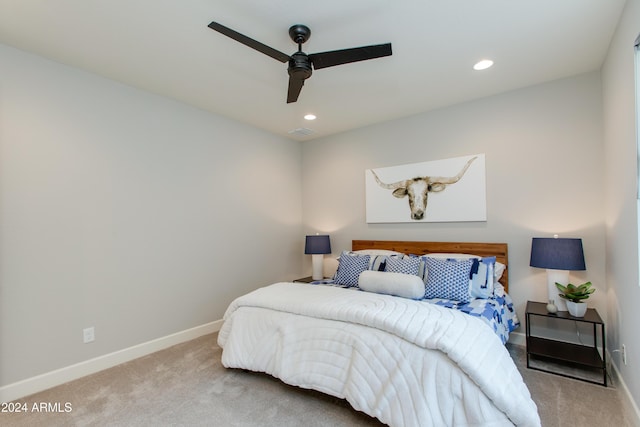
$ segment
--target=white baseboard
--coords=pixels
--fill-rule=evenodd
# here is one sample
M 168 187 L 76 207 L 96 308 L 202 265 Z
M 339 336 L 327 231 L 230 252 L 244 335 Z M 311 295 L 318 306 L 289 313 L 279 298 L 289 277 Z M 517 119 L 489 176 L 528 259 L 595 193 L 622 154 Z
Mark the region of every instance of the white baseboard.
M 613 382 L 620 391 L 621 396 L 623 400 L 623 405 L 630 419 L 632 426 L 640 427 L 640 410 L 633 398 L 628 388 L 615 363 L 611 363 L 610 365 L 613 369 L 609 368 L 609 371 L 612 378 Z M 609 353 L 607 357 L 610 357 Z
M 513 332 L 509 334 L 509 338 L 508 343 L 511 344 L 521 346 L 523 347 L 526 346 L 526 336 L 524 333 L 520 332 Z
M 219 320 L 130 347 L 43 374 L 4 386 L 0 388 L 0 402 L 9 402 L 65 383 L 100 371 L 158 351 L 199 337 L 207 334 L 219 331 L 224 321 Z

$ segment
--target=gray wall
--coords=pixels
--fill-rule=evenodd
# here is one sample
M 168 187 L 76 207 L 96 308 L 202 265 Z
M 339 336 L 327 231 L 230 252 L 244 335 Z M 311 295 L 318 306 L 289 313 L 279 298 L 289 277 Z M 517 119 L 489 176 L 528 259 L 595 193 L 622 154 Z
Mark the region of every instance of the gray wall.
M 303 218 L 305 228 L 331 232 L 334 255 L 349 247 L 352 239 L 379 239 L 507 242 L 509 246 L 510 291 L 522 321 L 526 300 L 546 301 L 546 271 L 529 267 L 531 237 L 551 237 L 555 233 L 565 237 L 582 237 L 588 271 L 572 273 L 573 283 L 591 280 L 597 289 L 589 304 L 606 316 L 605 246 L 603 177 L 602 117 L 599 73 L 593 72 L 382 124 L 324 139 L 305 142 L 303 153 Z M 367 169 L 468 155 L 486 153 L 487 222 L 450 223 L 365 224 L 364 170 Z
M 185 105 L 0 45 L 0 313 L 0 386 L 220 319 L 232 298 L 264 284 L 296 277 L 301 273 L 302 230 L 301 221 L 301 146 L 295 143 Z M 82 344 L 82 328 L 95 326 L 96 342 Z
M 613 353 L 613 360 L 623 376 L 626 384 L 636 403 L 640 407 L 640 335 L 637 330 L 640 323 L 640 311 L 637 306 L 640 299 L 640 289 L 638 277 L 638 244 L 637 175 L 636 110 L 635 105 L 634 42 L 640 31 L 640 0 L 628 0 L 616 33 L 612 42 L 602 70 L 604 122 L 605 162 L 605 215 L 607 239 L 606 253 L 609 313 L 609 349 L 618 349 L 624 344 L 627 350 L 627 365 L 622 364 L 620 353 Z

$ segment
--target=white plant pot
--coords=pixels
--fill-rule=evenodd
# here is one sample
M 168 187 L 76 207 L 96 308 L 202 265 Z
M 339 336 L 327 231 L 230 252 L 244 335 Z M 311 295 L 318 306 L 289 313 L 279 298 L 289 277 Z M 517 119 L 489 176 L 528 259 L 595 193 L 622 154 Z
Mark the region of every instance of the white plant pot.
M 584 317 L 585 314 L 587 309 L 587 304 L 582 302 L 578 303 L 576 303 L 572 301 L 566 301 L 567 308 L 570 314 L 575 317 Z

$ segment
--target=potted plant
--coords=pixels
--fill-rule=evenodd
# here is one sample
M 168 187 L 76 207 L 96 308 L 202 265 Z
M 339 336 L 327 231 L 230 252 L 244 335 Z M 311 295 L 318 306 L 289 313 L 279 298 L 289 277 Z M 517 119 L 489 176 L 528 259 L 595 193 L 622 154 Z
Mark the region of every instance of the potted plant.
M 568 283 L 566 286 L 556 282 L 555 284 L 560 292 L 559 296 L 566 300 L 567 308 L 570 314 L 575 317 L 582 317 L 586 314 L 587 305 L 583 300 L 588 299 L 591 294 L 596 290 L 591 288 L 592 284 L 590 281 L 577 286 Z

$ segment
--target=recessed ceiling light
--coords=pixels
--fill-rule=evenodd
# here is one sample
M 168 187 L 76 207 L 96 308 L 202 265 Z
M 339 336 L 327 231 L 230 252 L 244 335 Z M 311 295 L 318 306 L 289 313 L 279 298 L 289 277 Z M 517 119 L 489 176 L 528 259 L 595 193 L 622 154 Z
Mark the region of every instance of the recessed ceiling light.
M 307 120 L 311 121 L 316 119 L 316 115 L 312 114 L 306 114 L 304 117 L 305 120 Z
M 478 62 L 473 66 L 474 70 L 484 70 L 492 66 L 493 65 L 493 61 L 488 59 L 485 59 Z

